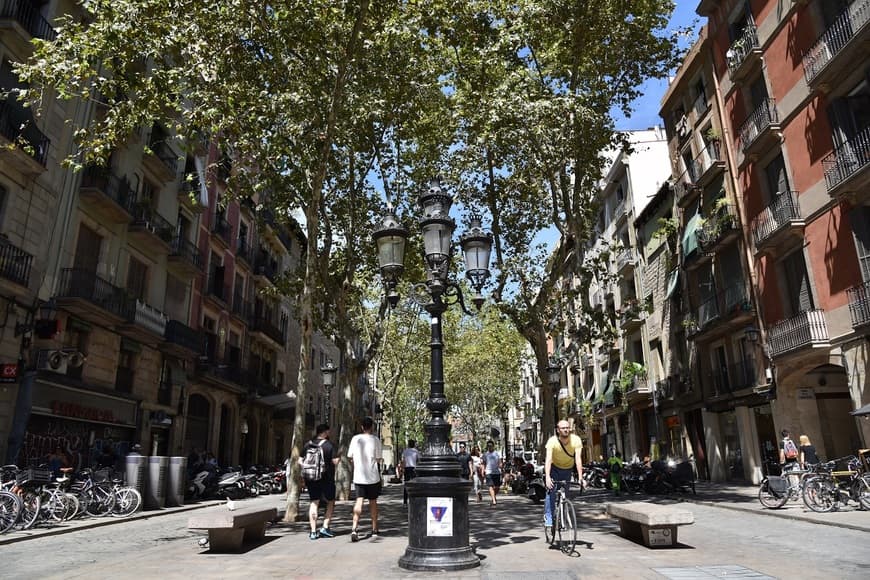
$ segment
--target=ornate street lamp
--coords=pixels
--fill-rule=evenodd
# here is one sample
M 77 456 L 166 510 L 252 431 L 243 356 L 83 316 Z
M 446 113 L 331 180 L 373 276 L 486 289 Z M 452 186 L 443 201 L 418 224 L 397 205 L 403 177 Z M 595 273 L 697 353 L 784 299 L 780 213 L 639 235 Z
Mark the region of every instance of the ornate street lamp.
M 326 422 L 331 425 L 331 391 L 335 384 L 336 375 L 338 370 L 334 365 L 330 358 L 325 365 L 326 366 L 321 367 L 322 381 L 326 396 L 326 405 L 327 413 Z
M 459 570 L 478 566 L 480 562 L 469 546 L 468 499 L 471 483 L 460 478 L 460 466 L 449 444 L 450 425 L 444 418 L 449 406 L 444 391 L 443 368 L 442 316 L 450 304 L 458 303 L 467 314 L 474 314 L 465 307 L 463 295 L 458 283 L 449 277 L 455 221 L 449 216 L 452 198 L 442 187 L 438 179 L 433 179 L 418 199 L 423 212 L 419 224 L 422 232 L 427 281 L 414 285 L 411 298 L 429 312 L 431 333 L 430 392 L 426 405 L 432 415 L 424 426 L 425 440 L 417 468 L 417 477 L 406 484 L 409 496 L 409 545 L 399 561 L 400 567 L 411 570 Z M 394 215 L 388 215 L 372 236 L 378 246 L 379 264 L 388 302 L 394 306 L 398 303 L 397 281 L 403 270 L 404 250 L 408 232 Z M 479 310 L 484 300 L 481 291 L 489 275 L 489 258 L 492 242 L 491 235 L 482 230 L 479 215 L 471 218 L 471 230 L 460 239 L 466 262 L 466 274 L 476 292 L 472 300 Z

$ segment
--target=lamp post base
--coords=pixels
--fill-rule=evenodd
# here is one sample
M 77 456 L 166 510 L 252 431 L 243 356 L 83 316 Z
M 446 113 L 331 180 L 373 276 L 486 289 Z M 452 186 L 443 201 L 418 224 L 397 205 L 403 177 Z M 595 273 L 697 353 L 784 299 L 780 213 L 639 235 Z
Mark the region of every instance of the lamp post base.
M 480 565 L 480 561 L 469 545 L 468 495 L 471 489 L 471 482 L 456 477 L 426 476 L 417 478 L 406 483 L 409 497 L 409 545 L 397 564 L 403 569 L 419 571 L 451 571 L 472 568 Z

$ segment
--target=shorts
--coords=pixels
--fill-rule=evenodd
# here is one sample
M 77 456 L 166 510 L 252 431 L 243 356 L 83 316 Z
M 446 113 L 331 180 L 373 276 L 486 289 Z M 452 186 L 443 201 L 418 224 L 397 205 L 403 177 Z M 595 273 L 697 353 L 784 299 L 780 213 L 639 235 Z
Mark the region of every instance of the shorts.
M 305 481 L 309 496 L 311 501 L 318 501 L 322 500 L 329 501 L 334 501 L 336 497 L 336 487 L 334 479 L 320 479 L 322 480 L 313 481 L 307 480 Z
M 502 478 L 501 474 L 486 474 L 486 480 L 487 486 L 497 488 L 501 487 L 502 482 Z
M 370 484 L 365 484 L 355 483 L 355 489 L 356 497 L 371 500 L 377 500 L 380 494 L 382 485 L 381 482 Z

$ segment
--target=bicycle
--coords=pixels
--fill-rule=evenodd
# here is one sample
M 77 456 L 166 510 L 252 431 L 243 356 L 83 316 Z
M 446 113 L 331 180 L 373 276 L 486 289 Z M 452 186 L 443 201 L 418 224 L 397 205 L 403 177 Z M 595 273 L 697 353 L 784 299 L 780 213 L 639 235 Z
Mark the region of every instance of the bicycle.
M 571 485 L 570 481 L 554 481 L 554 488 L 556 492 L 555 504 L 553 512 L 553 526 L 547 526 L 545 520 L 545 538 L 548 544 L 552 546 L 557 544 L 562 552 L 569 555 L 573 553 L 577 542 L 576 515 L 574 505 L 567 496 L 567 492 Z
M 820 513 L 832 512 L 838 510 L 841 504 L 847 504 L 850 499 L 858 503 L 861 509 L 870 509 L 870 474 L 861 472 L 861 461 L 854 456 L 850 456 L 822 464 L 819 468 L 823 471 L 808 480 L 805 486 L 803 494 L 803 501 L 810 510 Z M 845 463 L 846 470 L 835 470 L 837 463 Z
M 770 475 L 764 478 L 759 487 L 758 498 L 761 504 L 766 508 L 775 509 L 781 508 L 790 500 L 799 500 L 803 495 L 807 478 L 819 472 L 815 466 L 805 470 L 795 469 L 783 472 L 781 476 Z

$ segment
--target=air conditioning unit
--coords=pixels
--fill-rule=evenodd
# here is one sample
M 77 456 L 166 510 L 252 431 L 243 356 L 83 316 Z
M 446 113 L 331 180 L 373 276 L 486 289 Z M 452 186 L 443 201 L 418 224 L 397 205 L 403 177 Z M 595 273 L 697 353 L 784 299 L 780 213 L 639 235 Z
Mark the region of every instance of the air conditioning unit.
M 74 349 L 63 349 L 59 350 L 47 349 L 39 350 L 36 366 L 38 370 L 45 370 L 61 374 L 65 374 L 69 368 L 77 368 L 82 366 L 86 359 L 85 355 L 79 351 Z
M 40 350 L 38 354 L 37 362 L 36 366 L 38 370 L 45 370 L 61 374 L 66 374 L 68 367 L 67 358 L 62 350 Z

